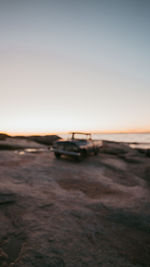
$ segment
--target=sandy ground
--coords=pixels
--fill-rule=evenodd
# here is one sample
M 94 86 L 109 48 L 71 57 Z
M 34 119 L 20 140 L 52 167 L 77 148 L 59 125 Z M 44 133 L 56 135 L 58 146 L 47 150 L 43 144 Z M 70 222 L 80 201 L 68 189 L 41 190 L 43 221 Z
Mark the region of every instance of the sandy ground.
M 0 266 L 32 267 L 65 266 L 71 267 L 90 266 L 102 266 L 106 267 L 113 266 L 122 266 L 126 267 L 139 266 L 150 266 L 150 159 L 132 149 L 127 149 L 123 152 L 120 144 L 120 151 L 113 154 L 110 150 L 102 150 L 98 156 L 93 156 L 80 163 L 64 158 L 57 160 L 52 153 L 45 147 L 39 144 L 40 151 L 37 153 L 29 153 L 29 151 L 0 151 Z

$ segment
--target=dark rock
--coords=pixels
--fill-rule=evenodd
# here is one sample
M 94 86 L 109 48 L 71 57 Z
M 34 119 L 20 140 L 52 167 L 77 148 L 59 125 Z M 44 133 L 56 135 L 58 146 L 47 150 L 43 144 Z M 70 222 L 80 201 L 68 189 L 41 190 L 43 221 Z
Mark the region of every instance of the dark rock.
M 29 136 L 28 139 L 39 143 L 41 144 L 48 145 L 52 145 L 52 143 L 59 139 L 60 139 L 60 137 L 56 135 L 47 135 L 43 136 Z
M 0 133 L 0 140 L 5 140 L 6 138 L 10 138 L 12 137 L 8 135 L 3 133 Z

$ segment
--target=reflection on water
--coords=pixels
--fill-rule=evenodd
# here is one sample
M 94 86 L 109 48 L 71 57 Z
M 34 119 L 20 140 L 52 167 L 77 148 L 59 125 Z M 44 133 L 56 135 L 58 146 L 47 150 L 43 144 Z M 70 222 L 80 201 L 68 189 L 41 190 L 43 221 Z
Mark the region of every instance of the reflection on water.
M 27 148 L 25 149 L 20 151 L 18 150 L 17 150 L 13 152 L 20 155 L 24 155 L 26 153 L 38 153 L 48 150 L 44 148 Z
M 140 143 L 138 144 L 130 144 L 130 147 L 134 149 L 138 148 L 141 149 L 150 149 L 150 144 L 148 143 Z
M 41 148 L 36 149 L 38 148 L 28 148 L 23 151 L 30 153 L 35 153 L 43 151 L 43 148 L 41 151 Z

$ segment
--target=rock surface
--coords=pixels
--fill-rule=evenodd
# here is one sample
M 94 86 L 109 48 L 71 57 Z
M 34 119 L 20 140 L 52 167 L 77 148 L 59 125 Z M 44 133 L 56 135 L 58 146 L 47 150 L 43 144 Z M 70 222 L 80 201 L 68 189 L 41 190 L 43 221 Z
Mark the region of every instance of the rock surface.
M 33 150 L 12 151 L 0 151 L 0 266 L 31 267 L 56 267 L 96 266 L 111 267 L 118 266 L 122 267 L 145 266 L 149 267 L 150 259 L 150 159 L 144 154 L 132 149 L 126 144 L 105 142 L 104 146 L 98 156 L 89 157 L 84 161 L 79 163 L 75 162 L 71 159 L 63 158 L 60 160 L 55 159 L 54 155 L 44 146 L 37 144 L 37 153 L 29 153 Z M 30 147 L 31 141 L 26 141 Z
M 37 136 L 20 136 L 12 137 L 4 134 L 0 134 L 0 150 L 15 150 L 29 148 L 37 148 L 44 147 L 41 145 L 44 145 L 51 146 L 53 142 L 54 142 L 60 138 L 59 136 L 55 135 Z

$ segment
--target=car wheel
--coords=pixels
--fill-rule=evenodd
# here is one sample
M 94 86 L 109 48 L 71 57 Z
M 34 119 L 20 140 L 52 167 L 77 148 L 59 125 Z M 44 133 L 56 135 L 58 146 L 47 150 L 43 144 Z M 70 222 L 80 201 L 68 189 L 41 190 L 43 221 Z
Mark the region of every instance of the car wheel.
M 60 159 L 61 155 L 60 153 L 55 152 L 55 157 L 58 159 Z
M 79 157 L 79 161 L 80 161 L 84 160 L 87 156 L 87 152 L 84 150 L 82 151 L 81 152 L 81 153 Z
M 94 153 L 94 155 L 98 155 L 99 151 L 99 149 L 96 149 Z

